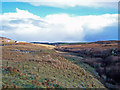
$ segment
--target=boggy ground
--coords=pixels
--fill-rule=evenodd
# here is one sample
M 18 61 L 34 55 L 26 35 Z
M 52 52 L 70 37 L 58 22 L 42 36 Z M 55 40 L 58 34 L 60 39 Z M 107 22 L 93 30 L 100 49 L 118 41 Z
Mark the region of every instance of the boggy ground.
M 0 68 L 2 71 L 2 87 L 5 88 L 105 88 L 104 86 L 98 79 L 94 78 L 90 72 L 86 72 L 86 70 L 85 69 L 80 67 L 72 62 L 66 59 L 61 55 L 53 49 L 53 46 L 30 44 L 26 43 L 28 44 L 23 43 L 21 44 L 8 44 L 8 43 L 5 45 L 1 45 L 0 47 L 2 47 L 2 65 Z
M 64 52 L 66 53 L 61 53 L 65 58 L 71 61 L 79 66 L 83 65 L 82 67 L 87 68 L 87 69 L 86 70 L 90 72 L 96 77 L 108 88 L 120 88 L 120 77 L 119 79 L 120 73 L 120 49 L 118 48 L 119 46 L 119 41 L 99 41 L 97 42 L 84 44 L 68 45 L 61 45 L 56 47 L 55 50 L 62 51 L 60 52 Z M 86 64 L 88 64 L 88 67 L 86 67 L 85 63 Z M 91 65 L 91 69 L 90 67 Z

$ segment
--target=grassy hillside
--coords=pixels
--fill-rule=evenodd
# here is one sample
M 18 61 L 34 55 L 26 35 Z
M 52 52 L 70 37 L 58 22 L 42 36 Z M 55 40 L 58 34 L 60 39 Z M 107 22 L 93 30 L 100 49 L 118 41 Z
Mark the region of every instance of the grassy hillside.
M 104 85 L 100 83 L 97 79 L 93 77 L 91 73 L 87 72 L 82 68 L 71 62 L 66 59 L 54 50 L 52 46 L 46 45 L 26 44 L 18 44 L 16 45 L 11 45 L 1 46 L 2 48 L 2 67 L 0 67 L 0 68 L 2 71 L 2 84 L 3 88 L 76 88 L 104 88 Z

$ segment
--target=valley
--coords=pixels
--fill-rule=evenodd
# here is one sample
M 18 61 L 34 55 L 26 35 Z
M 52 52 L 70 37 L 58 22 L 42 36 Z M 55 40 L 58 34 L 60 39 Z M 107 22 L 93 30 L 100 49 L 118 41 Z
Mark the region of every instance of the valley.
M 68 45 L 61 45 L 54 49 L 56 50 L 64 52 L 67 52 L 65 53 L 61 53 L 65 56 L 64 57 L 71 61 L 77 65 L 81 67 L 81 64 L 85 69 L 85 67 L 87 68 L 86 71 L 88 71 L 92 73 L 93 75 L 94 76 L 100 80 L 107 88 L 119 88 L 120 86 L 120 82 L 118 81 L 120 81 L 119 77 L 120 75 L 119 71 L 120 67 L 120 51 L 118 47 L 119 47 L 119 41 L 99 41 L 97 42 L 96 42 L 85 44 L 86 43 L 82 44 Z M 86 67 L 87 66 L 89 67 Z

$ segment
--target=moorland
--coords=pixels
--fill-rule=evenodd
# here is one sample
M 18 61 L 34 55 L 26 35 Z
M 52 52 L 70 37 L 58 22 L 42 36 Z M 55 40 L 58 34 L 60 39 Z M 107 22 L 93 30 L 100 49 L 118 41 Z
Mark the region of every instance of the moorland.
M 52 45 L 35 43 L 21 42 L 17 42 L 10 39 L 5 38 L 1 38 L 0 48 L 1 46 L 2 48 L 2 64 L 0 68 L 2 71 L 2 88 L 119 88 L 120 84 L 119 75 L 120 64 L 119 59 L 119 54 L 118 41 L 108 41 L 102 42 L 104 41 L 90 43 L 86 43 L 66 44 L 54 44 Z

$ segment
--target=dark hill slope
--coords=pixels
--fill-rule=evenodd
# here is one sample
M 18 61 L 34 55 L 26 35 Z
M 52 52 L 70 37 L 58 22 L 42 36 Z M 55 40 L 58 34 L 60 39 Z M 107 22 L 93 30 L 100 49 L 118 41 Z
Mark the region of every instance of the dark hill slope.
M 86 44 L 68 45 L 64 45 L 58 46 L 55 48 L 56 50 L 68 53 L 74 55 L 78 57 L 82 57 L 82 59 L 78 59 L 78 60 L 71 57 L 68 57 L 74 62 L 77 64 L 81 63 L 79 62 L 85 63 L 91 66 L 97 71 L 99 75 L 98 77 L 102 77 L 98 79 L 102 82 L 103 82 L 106 87 L 111 88 L 120 88 L 120 77 L 119 79 L 120 73 L 119 74 L 120 70 L 120 48 L 117 47 L 119 47 L 119 43 L 120 41 L 99 41 L 97 42 Z M 66 57 L 65 54 L 64 57 Z

